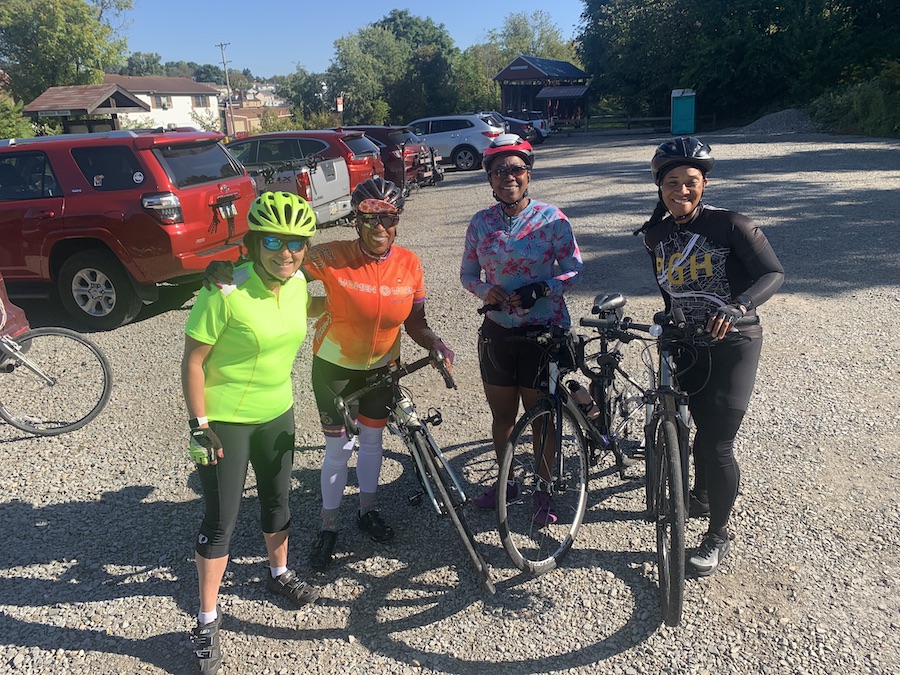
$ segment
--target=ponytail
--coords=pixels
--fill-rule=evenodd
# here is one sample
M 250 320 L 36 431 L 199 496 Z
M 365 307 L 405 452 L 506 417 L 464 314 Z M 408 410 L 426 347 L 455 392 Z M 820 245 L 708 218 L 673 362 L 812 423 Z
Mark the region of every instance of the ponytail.
M 632 232 L 635 236 L 645 233 L 657 225 L 668 215 L 668 210 L 660 198 L 657 203 L 655 208 L 649 220 L 644 223 L 642 227 Z

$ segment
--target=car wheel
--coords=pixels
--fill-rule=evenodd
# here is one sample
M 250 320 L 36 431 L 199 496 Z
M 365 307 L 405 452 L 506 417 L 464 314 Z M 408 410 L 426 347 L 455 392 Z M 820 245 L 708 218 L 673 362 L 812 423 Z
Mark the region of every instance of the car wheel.
M 107 330 L 119 327 L 131 321 L 140 311 L 142 303 L 128 274 L 114 255 L 104 250 L 95 249 L 75 253 L 62 264 L 57 281 L 57 288 L 62 306 L 78 323 L 90 329 Z
M 476 169 L 480 161 L 480 156 L 471 146 L 461 146 L 454 150 L 451 160 L 455 167 L 460 170 L 471 170 Z

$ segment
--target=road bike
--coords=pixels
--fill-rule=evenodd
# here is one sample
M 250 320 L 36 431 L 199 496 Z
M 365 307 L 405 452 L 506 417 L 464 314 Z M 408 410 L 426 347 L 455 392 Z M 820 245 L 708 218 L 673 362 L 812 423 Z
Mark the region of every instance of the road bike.
M 386 371 L 373 376 L 364 387 L 347 396 L 335 398 L 335 406 L 341 411 L 348 435 L 358 433 L 354 411 L 359 398 L 376 389 L 386 387 L 393 393 L 387 428 L 393 434 L 399 436 L 410 453 L 415 474 L 419 484 L 417 491 L 409 497 L 410 504 L 420 504 L 425 497 L 439 517 L 447 516 L 453 524 L 479 576 L 483 588 L 491 594 L 497 592 L 488 567 L 479 551 L 478 545 L 464 516 L 464 508 L 469 500 L 460 481 L 440 447 L 434 439 L 429 428 L 440 425 L 443 419 L 439 410 L 430 407 L 424 416 L 418 412 L 409 389 L 401 385 L 401 379 L 429 365 L 435 365 L 443 376 L 447 388 L 457 388 L 441 354 L 435 353 L 408 364 L 392 362 Z
M 556 326 L 538 328 L 531 333 L 503 338 L 512 342 L 527 342 L 541 347 L 546 361 L 548 380 L 542 387 L 546 393 L 518 419 L 511 433 L 500 464 L 497 509 L 499 534 L 510 559 L 521 570 L 536 576 L 555 568 L 571 548 L 583 521 L 587 502 L 588 466 L 598 464 L 603 456 L 611 454 L 621 478 L 627 478 L 627 469 L 637 462 L 623 452 L 623 442 L 643 406 L 642 388 L 622 369 L 620 345 L 602 332 L 593 337 L 578 336 Z M 589 389 L 598 408 L 578 404 L 573 390 L 580 386 L 570 379 L 563 387 L 565 377 L 579 369 L 590 380 Z M 602 316 L 616 315 L 626 303 L 620 294 L 597 296 L 593 311 Z M 543 507 L 550 500 L 556 519 L 548 518 Z M 589 353 L 592 344 L 598 341 L 600 350 Z
M 637 339 L 652 340 L 656 349 L 645 348 L 643 353 L 651 384 L 643 392 L 645 418 L 644 437 L 646 520 L 655 524 L 659 597 L 663 621 L 673 627 L 680 622 L 683 610 L 685 567 L 685 526 L 689 505 L 688 485 L 691 453 L 690 439 L 691 421 L 688 409 L 688 393 L 679 387 L 675 378 L 675 356 L 679 353 L 682 369 L 689 369 L 701 350 L 715 348 L 704 324 L 689 324 L 678 309 L 669 314 L 657 313 L 652 324 L 640 324 L 627 317 L 617 315 L 596 319 L 582 319 L 580 324 L 604 331 L 609 337 L 626 341 Z M 749 325 L 759 321 L 755 316 L 737 320 L 736 325 Z M 745 340 L 736 330 L 727 340 Z M 638 333 L 650 336 L 643 339 Z
M 26 331 L 19 336 L 0 335 L 0 418 L 21 431 L 44 436 L 58 435 L 78 429 L 97 417 L 109 400 L 113 382 L 112 369 L 105 355 L 97 345 L 80 333 L 60 327 L 45 327 Z

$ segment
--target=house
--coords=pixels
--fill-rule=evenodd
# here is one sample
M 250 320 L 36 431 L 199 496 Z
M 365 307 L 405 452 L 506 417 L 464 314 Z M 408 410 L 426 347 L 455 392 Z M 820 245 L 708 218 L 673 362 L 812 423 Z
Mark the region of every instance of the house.
M 588 74 L 569 62 L 558 60 L 519 55 L 496 75 L 493 79 L 499 83 L 501 91 L 501 110 L 514 112 L 532 110 L 542 111 L 550 118 L 586 121 L 587 115 Z
M 184 127 L 191 126 L 199 128 L 222 130 L 222 126 L 217 89 L 209 84 L 199 83 L 188 78 L 147 76 L 130 76 L 105 74 L 103 83 L 117 85 L 148 105 L 151 110 L 146 114 L 119 115 L 130 126 L 155 127 L 166 126 Z

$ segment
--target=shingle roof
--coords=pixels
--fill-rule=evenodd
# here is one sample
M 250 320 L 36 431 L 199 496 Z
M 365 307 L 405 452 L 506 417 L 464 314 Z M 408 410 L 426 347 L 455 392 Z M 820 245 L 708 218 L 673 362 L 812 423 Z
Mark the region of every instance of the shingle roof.
M 566 61 L 534 57 L 522 55 L 519 57 L 550 77 L 556 78 L 579 79 L 588 77 L 587 73 L 574 65 Z
M 61 116 L 134 112 L 132 113 L 149 112 L 150 107 L 117 84 L 98 84 L 51 87 L 23 108 L 23 113 L 29 116 Z
M 189 78 L 178 77 L 130 76 L 106 74 L 104 78 L 104 84 L 116 84 L 129 91 L 138 94 L 181 95 L 218 95 L 218 90 L 207 84 L 199 83 Z
M 497 81 L 516 81 L 540 79 L 565 80 L 585 80 L 590 76 L 579 68 L 569 62 L 558 60 L 519 55 L 496 75 L 493 79 Z
M 573 86 L 544 87 L 534 98 L 538 100 L 551 99 L 580 98 L 586 94 L 588 87 L 584 85 L 576 85 Z

